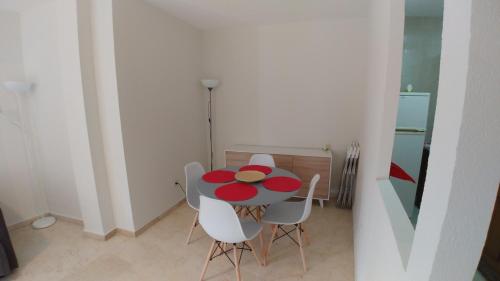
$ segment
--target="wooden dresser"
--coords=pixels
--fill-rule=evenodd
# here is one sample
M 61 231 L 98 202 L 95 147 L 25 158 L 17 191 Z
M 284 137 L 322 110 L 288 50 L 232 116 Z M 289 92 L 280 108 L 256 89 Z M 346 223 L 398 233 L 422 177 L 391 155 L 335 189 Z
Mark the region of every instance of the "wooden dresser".
M 321 178 L 316 187 L 314 198 L 318 200 L 323 207 L 323 200 L 329 200 L 330 196 L 331 175 L 332 163 L 333 158 L 331 152 L 320 149 L 280 147 L 272 146 L 244 145 L 234 145 L 225 151 L 225 156 L 226 166 L 242 166 L 248 164 L 251 155 L 259 153 L 272 154 L 277 167 L 288 170 L 300 177 L 303 183 L 297 197 L 306 197 L 309 189 L 309 182 L 316 173 L 320 174 Z

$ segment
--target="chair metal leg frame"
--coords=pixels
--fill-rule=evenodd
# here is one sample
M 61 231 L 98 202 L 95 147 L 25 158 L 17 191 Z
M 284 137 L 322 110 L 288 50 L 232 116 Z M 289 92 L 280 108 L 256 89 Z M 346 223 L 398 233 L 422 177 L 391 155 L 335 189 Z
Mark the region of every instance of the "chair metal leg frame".
M 295 224 L 293 229 L 287 231 L 284 227 L 284 225 L 275 225 L 273 230 L 272 233 L 271 240 L 269 241 L 269 245 L 267 250 L 265 254 L 265 260 L 264 264 L 267 264 L 267 258 L 270 252 L 271 247 L 274 242 L 284 237 L 289 237 L 300 249 L 301 256 L 303 263 L 304 271 L 306 271 L 307 270 L 305 260 L 303 249 L 302 241 L 304 230 L 304 229 L 301 224 Z M 289 235 L 295 231 L 297 231 L 297 241 L 293 236 Z M 275 237 L 279 230 L 280 230 L 284 233 L 276 237 Z
M 244 206 L 246 207 L 242 207 L 241 212 L 241 216 L 244 217 L 248 215 L 252 216 L 255 221 L 258 221 L 258 217 L 253 213 L 258 209 L 256 208 L 260 208 L 260 206 L 254 207 Z
M 258 211 L 258 208 L 260 208 L 260 212 L 262 212 L 267 209 L 268 206 L 266 205 L 263 205 L 261 206 L 250 207 L 250 206 L 241 207 L 241 211 L 237 212 L 240 216 L 241 213 L 243 217 L 249 214 L 257 221 L 258 221 L 258 214 L 257 216 L 254 212 Z
M 283 225 L 277 225 L 278 230 L 280 230 L 284 233 L 279 236 L 275 238 L 274 239 L 271 243 L 280 239 L 286 236 L 287 236 L 298 246 L 300 246 L 299 242 L 293 237 L 289 234 L 292 233 L 298 229 L 300 229 L 301 233 L 305 231 L 304 230 L 301 225 L 297 224 L 295 224 L 295 228 L 292 229 L 288 231 L 285 229 Z
M 233 247 L 229 248 L 226 247 L 226 243 L 219 241 L 214 240 L 210 249 L 206 262 L 205 266 L 202 272 L 201 279 L 199 280 L 203 280 L 204 275 L 209 262 L 218 257 L 224 255 L 229 261 L 236 270 L 239 271 L 239 266 L 244 251 L 249 251 L 253 253 L 259 265 L 262 265 L 256 254 L 255 250 L 250 241 L 246 241 L 238 244 L 233 244 Z M 233 254 L 233 258 L 231 258 L 229 254 L 231 251 L 235 251 Z M 239 256 L 237 255 L 239 251 Z

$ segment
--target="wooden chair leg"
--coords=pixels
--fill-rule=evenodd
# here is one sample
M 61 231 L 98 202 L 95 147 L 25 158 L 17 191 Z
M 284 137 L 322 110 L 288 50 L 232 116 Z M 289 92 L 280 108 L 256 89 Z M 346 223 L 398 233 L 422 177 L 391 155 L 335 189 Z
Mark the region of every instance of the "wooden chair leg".
M 276 225 L 272 225 L 272 233 L 270 241 L 268 243 L 267 251 L 266 249 L 263 253 L 264 257 L 264 265 L 267 265 L 267 259 L 270 252 L 271 247 L 274 239 L 276 235 L 278 228 L 278 226 Z
M 248 208 L 243 206 L 240 208 L 242 208 L 241 213 L 241 217 L 243 218 L 247 216 L 248 212 Z
M 259 234 L 260 247 L 261 251 L 264 249 L 264 242 L 263 233 L 262 230 Z M 259 205 L 256 210 L 256 212 L 257 222 L 260 223 L 261 221 L 261 210 Z
M 259 240 L 261 253 L 263 251 L 264 247 L 264 241 L 263 234 L 261 231 L 259 234 Z
M 187 238 L 186 242 L 187 246 L 190 242 L 191 237 L 195 227 L 196 227 L 198 220 L 198 218 L 199 212 L 196 212 L 192 225 Z
M 258 257 L 257 253 L 251 241 L 246 241 L 246 242 L 249 246 L 250 247 L 253 254 L 256 259 L 258 264 L 260 265 L 258 266 L 262 266 L 262 264 L 259 258 Z
M 299 227 L 298 225 L 296 230 L 297 234 L 297 237 L 299 245 L 300 252 L 302 260 L 304 272 L 308 271 L 307 270 L 307 267 L 304 253 L 302 237 L 301 232 Z
M 207 257 L 205 261 L 204 268 L 203 266 L 202 272 L 200 277 L 200 281 L 202 281 L 206 272 L 213 250 L 215 246 L 216 242 L 214 239 L 209 250 Z
M 241 216 L 242 208 L 244 207 L 238 206 L 237 206 L 234 208 L 237 215 L 240 216 Z
M 307 233 L 303 224 L 300 224 L 300 228 L 301 227 L 303 232 L 302 233 L 303 238 L 305 243 L 305 245 L 310 245 L 310 242 L 308 233 Z
M 236 244 L 233 244 L 233 255 L 234 259 L 235 269 L 237 280 L 237 281 L 241 281 L 241 278 L 239 265 L 238 254 L 238 250 Z

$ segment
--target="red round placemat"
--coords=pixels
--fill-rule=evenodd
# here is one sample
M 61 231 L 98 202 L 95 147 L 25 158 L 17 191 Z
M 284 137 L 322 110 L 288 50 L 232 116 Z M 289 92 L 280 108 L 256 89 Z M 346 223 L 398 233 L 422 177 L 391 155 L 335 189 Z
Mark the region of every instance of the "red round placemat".
M 216 197 L 222 200 L 229 201 L 243 201 L 248 200 L 256 196 L 258 192 L 257 188 L 254 186 L 246 183 L 236 182 L 237 183 L 232 183 L 224 185 L 216 189 L 215 192 Z
M 267 166 L 259 165 L 247 165 L 240 168 L 239 171 L 259 171 L 267 175 L 271 173 L 272 172 L 272 168 Z
M 273 191 L 282 192 L 290 192 L 298 190 L 301 186 L 302 182 L 299 180 L 294 178 L 281 176 L 277 176 L 279 177 L 274 177 L 267 179 L 262 182 L 262 185 L 266 188 Z
M 224 170 L 216 170 L 204 174 L 202 178 L 205 181 L 211 183 L 225 183 L 230 182 L 235 180 L 235 173 L 234 171 Z

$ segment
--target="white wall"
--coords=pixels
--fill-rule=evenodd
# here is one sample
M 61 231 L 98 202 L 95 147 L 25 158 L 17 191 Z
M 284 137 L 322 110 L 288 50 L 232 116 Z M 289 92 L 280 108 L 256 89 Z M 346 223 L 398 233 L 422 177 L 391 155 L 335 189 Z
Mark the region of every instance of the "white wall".
M 17 104 L 16 96 L 12 93 L 8 93 L 4 88 L 0 86 L 0 207 L 3 211 L 7 225 L 18 223 L 36 216 L 39 211 L 47 211 L 35 198 L 35 184 L 29 161 L 29 155 L 24 143 L 24 132 L 21 127 L 15 126 L 20 124 L 21 117 Z M 21 31 L 19 13 L 0 11 L 0 56 L 0 82 L 12 80 L 24 80 L 24 74 L 22 54 Z
M 182 199 L 185 195 L 174 185 L 174 181 L 184 182 L 183 166 L 191 161 L 206 162 L 205 105 L 200 84 L 201 54 L 201 35 L 198 30 L 168 15 L 161 10 L 139 0 L 120 0 L 113 2 L 114 33 L 120 113 L 127 171 L 135 228 L 138 229 L 170 208 Z
M 393 233 L 390 220 L 385 208 L 383 199 L 377 185 L 377 178 L 387 178 L 388 174 L 393 139 L 397 105 L 398 100 L 403 38 L 403 8 L 402 1 L 396 0 L 372 1 L 372 11 L 370 25 L 370 61 L 368 83 L 364 108 L 363 132 L 361 139 L 361 156 L 355 204 L 353 212 L 354 224 L 355 274 L 357 281 L 406 281 L 405 270 L 400 257 L 395 237 Z
M 1 53 L 0 51 L 0 73 L 1 81 L 21 79 L 24 79 L 24 72 L 21 46 L 20 25 L 19 13 L 8 11 L 0 11 L 0 22 L 1 20 L 0 31 L 2 35 L 2 39 L 0 42 Z M 1 88 L 2 93 L 4 93 L 5 89 Z
M 61 87 L 61 64 L 59 55 L 58 14 L 57 1 L 52 0 L 38 2 L 21 13 L 21 28 L 25 74 L 27 80 L 35 83 L 35 89 L 33 94 L 29 96 L 29 111 L 32 122 L 34 136 L 33 141 L 37 158 L 36 166 L 40 182 L 45 191 L 50 212 L 73 218 L 81 219 L 81 217 L 71 159 L 67 129 L 65 120 L 64 97 L 65 93 Z
M 377 186 L 377 179 L 386 179 L 395 119 L 393 112 L 396 106 L 399 77 L 396 65 L 402 52 L 394 51 L 402 46 L 402 0 L 388 0 L 383 2 L 373 0 L 372 13 L 372 54 L 369 93 L 373 93 L 373 86 L 378 85 L 373 102 L 367 101 L 365 130 L 362 139 L 363 157 L 360 166 L 359 182 L 354 212 L 354 242 L 355 246 L 356 280 L 372 280 L 467 281 L 472 280 L 484 243 L 500 179 L 500 151 L 497 146 L 500 135 L 500 117 L 498 111 L 500 103 L 498 76 L 500 72 L 498 50 L 499 40 L 498 30 L 489 27 L 499 25 L 500 3 L 494 0 L 477 2 L 445 0 L 445 8 L 440 82 L 433 141 L 425 193 L 408 264 L 404 263 L 399 250 L 397 225 L 393 225 Z
M 214 92 L 214 133 L 216 166 L 224 165 L 224 149 L 234 144 L 256 144 L 307 147 L 322 147 L 326 144 L 331 144 L 335 154 L 334 167 L 334 188 L 338 185 L 339 175 L 347 145 L 358 138 L 361 125 L 362 109 L 362 97 L 366 87 L 367 49 L 367 19 L 344 19 L 340 18 L 333 20 L 312 21 L 256 26 L 239 27 L 207 31 L 203 32 L 203 68 L 205 77 L 214 77 L 221 80 L 221 84 Z

